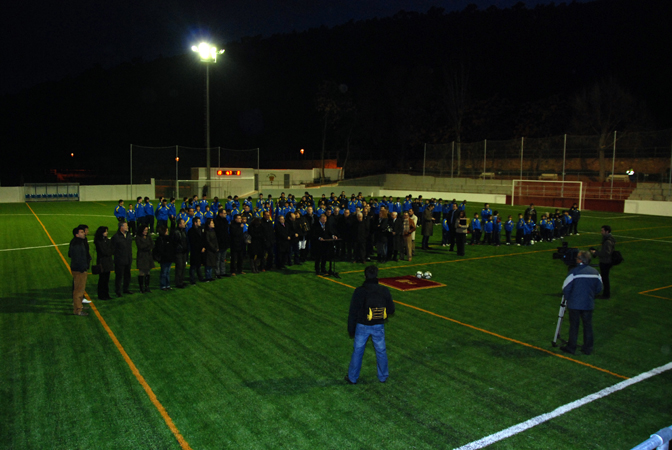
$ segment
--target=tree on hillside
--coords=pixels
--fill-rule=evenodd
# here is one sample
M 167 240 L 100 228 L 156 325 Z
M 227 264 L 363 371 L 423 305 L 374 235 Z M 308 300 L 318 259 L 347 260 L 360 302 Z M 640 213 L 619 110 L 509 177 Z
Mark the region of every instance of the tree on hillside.
M 321 161 L 320 183 L 324 183 L 325 177 L 324 171 L 325 165 L 324 161 L 325 157 L 327 132 L 329 128 L 336 128 L 343 120 L 344 116 L 352 116 L 353 106 L 351 97 L 348 93 L 348 87 L 344 84 L 338 84 L 334 81 L 326 80 L 319 86 L 315 101 L 316 110 L 321 114 L 323 123 L 322 132 Z
M 611 77 L 595 84 L 574 96 L 571 104 L 573 110 L 572 127 L 575 132 L 587 134 L 595 134 L 599 135 L 597 154 L 599 161 L 599 181 L 605 181 L 606 165 L 605 150 L 612 147 L 614 138 L 614 132 L 623 133 L 634 130 L 647 121 L 648 116 L 645 105 L 636 97 L 621 86 L 615 78 Z
M 456 145 L 457 169 L 457 176 L 461 175 L 461 142 L 463 131 L 465 114 L 470 102 L 469 87 L 469 71 L 462 62 L 454 68 L 444 68 L 444 88 L 443 92 L 444 106 L 449 116 L 452 120 L 453 130 L 455 135 Z

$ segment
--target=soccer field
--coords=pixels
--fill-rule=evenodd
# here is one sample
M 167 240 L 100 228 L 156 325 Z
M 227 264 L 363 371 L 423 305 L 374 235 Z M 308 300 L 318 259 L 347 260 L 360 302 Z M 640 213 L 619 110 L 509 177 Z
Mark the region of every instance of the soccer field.
M 672 218 L 583 211 L 578 236 L 567 237 L 570 246 L 584 248 L 601 244 L 600 225 L 609 224 L 625 262 L 612 269 L 612 299 L 597 300 L 593 320 L 595 343 L 593 355 L 568 355 L 551 346 L 566 267 L 551 257 L 559 241 L 526 247 L 467 246 L 465 258 L 440 246 L 440 227 L 436 227 L 429 252 L 419 250 L 412 262 L 390 262 L 380 265 L 380 277 L 402 276 L 429 270 L 442 287 L 412 291 L 391 290 L 398 309 L 385 327 L 391 378 L 384 384 L 377 382 L 374 349 L 368 344 L 358 385 L 343 382 L 353 347 L 346 330 L 350 295 L 363 281 L 363 265 L 337 263 L 342 279 L 315 277 L 311 262 L 282 271 L 243 275 L 167 292 L 158 290 L 158 270 L 152 273 L 152 294 L 139 294 L 134 272 L 131 288 L 136 294 L 108 301 L 96 301 L 96 276 L 88 275 L 87 292 L 93 300 L 89 317 L 73 317 L 67 250 L 73 227 L 86 222 L 93 232 L 102 224 L 115 231 L 114 202 L 0 204 L 0 388 L 0 448 L 15 449 L 224 449 L 449 449 L 462 447 L 532 419 L 530 428 L 520 427 L 487 448 L 498 449 L 629 449 L 661 428 L 672 425 L 672 369 L 625 386 L 619 384 L 672 362 L 672 279 L 669 262 L 672 251 Z M 525 208 L 496 205 L 504 218 Z M 574 409 L 566 405 L 602 390 L 598 398 L 583 401 Z M 534 418 L 558 410 L 546 421 Z M 568 320 L 563 324 L 562 337 L 567 338 Z

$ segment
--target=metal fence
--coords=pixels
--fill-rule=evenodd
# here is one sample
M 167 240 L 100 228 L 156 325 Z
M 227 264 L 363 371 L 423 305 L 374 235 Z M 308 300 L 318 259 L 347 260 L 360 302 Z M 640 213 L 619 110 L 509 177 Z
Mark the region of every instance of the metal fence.
M 544 138 L 524 138 L 508 140 L 487 140 L 476 142 L 454 142 L 439 144 L 425 144 L 423 153 L 422 174 L 446 177 L 475 177 L 491 174 L 503 178 L 538 179 L 545 174 L 556 175 L 558 180 L 578 180 L 582 176 L 598 177 L 601 171 L 605 175 L 616 174 L 625 175 L 627 170 L 634 169 L 637 181 L 672 182 L 672 129 L 659 131 L 643 132 L 613 132 L 603 136 L 589 136 L 563 135 Z
M 191 170 L 194 167 L 207 167 L 207 149 L 182 146 L 158 147 L 150 147 L 131 144 L 129 153 L 130 179 L 130 184 L 144 184 L 149 182 L 151 178 L 166 180 L 187 180 L 192 178 Z M 235 167 L 259 168 L 259 148 L 241 150 L 218 147 L 210 147 L 210 164 L 212 168 L 223 167 L 231 168 Z

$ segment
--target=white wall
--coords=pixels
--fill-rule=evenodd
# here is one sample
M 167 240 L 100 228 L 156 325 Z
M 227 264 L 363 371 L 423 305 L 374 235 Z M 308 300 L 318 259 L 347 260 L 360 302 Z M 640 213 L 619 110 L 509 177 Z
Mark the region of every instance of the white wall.
M 154 179 L 151 179 L 151 183 L 143 185 L 106 185 L 84 186 L 80 185 L 80 201 L 115 201 L 122 199 L 126 201 L 135 200 L 138 196 L 155 198 Z
M 18 186 L 16 187 L 0 187 L 0 203 L 20 203 L 25 201 L 24 196 L 24 186 Z
M 658 201 L 630 200 L 625 200 L 624 211 L 626 213 L 647 215 L 668 216 L 672 216 L 672 202 Z

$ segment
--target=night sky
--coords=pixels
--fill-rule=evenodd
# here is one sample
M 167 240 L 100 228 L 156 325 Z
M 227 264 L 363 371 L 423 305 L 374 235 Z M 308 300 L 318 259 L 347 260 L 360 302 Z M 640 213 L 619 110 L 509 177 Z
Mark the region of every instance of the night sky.
M 171 56 L 188 52 L 191 45 L 206 38 L 220 46 L 243 37 L 300 31 L 324 25 L 329 27 L 353 20 L 388 17 L 401 10 L 425 12 L 434 5 L 447 11 L 462 10 L 470 3 L 477 4 L 481 10 L 493 5 L 501 9 L 516 5 L 517 0 L 248 0 L 204 1 L 151 0 L 135 1 L 120 0 L 111 2 L 71 0 L 64 2 L 28 1 L 3 4 L 2 25 L 2 82 L 0 94 L 13 93 L 41 82 L 55 80 L 78 74 L 98 63 L 105 69 L 136 58 L 149 61 L 161 56 Z M 550 0 L 529 0 L 524 2 L 530 8 L 539 3 L 551 3 Z

